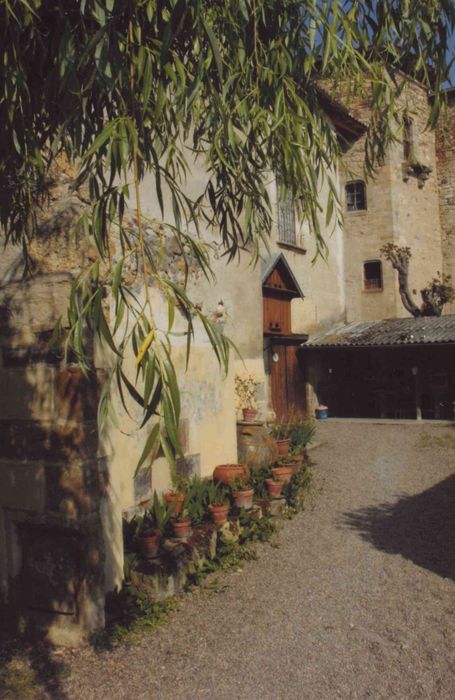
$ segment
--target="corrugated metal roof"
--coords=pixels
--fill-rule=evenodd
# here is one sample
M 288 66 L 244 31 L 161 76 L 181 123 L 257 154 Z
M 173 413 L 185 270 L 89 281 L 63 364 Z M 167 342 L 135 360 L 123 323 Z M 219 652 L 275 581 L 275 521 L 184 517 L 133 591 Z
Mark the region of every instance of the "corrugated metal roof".
M 302 348 L 333 347 L 361 347 L 384 346 L 417 345 L 455 343 L 455 315 L 448 315 L 439 317 L 424 317 L 355 322 L 311 336 L 308 342 L 301 346 Z

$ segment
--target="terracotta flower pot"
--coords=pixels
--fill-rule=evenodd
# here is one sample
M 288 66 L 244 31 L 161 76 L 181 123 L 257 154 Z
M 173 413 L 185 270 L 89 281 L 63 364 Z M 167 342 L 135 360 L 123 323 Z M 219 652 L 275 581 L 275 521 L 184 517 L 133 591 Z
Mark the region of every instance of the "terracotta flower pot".
M 243 420 L 246 422 L 254 422 L 256 418 L 258 413 L 257 409 L 247 408 L 243 408 L 242 410 L 243 416 Z
M 241 479 L 248 480 L 248 471 L 246 466 L 238 464 L 226 464 L 224 465 L 218 465 L 215 469 L 213 473 L 213 477 L 214 481 L 223 483 L 228 484 L 237 479 Z
M 283 439 L 281 440 L 276 440 L 276 444 L 278 452 L 278 454 L 283 455 L 288 454 L 289 452 L 289 439 Z
M 276 466 L 279 468 L 284 467 L 292 469 L 292 473 L 294 474 L 299 472 L 301 468 L 303 463 L 303 459 L 297 459 L 294 461 L 281 464 L 280 463 Z
M 228 517 L 229 509 L 229 504 L 215 505 L 210 504 L 208 508 L 211 514 L 213 522 L 216 524 L 222 524 L 226 522 Z
M 281 490 L 284 482 L 276 481 L 273 479 L 266 479 L 265 482 L 268 490 L 269 498 L 279 498 L 281 494 Z
M 147 533 L 138 536 L 138 545 L 140 554 L 145 558 L 151 558 L 157 555 L 159 549 L 161 538 L 161 533 L 159 530 Z
M 182 493 L 168 492 L 163 495 L 168 506 L 174 505 L 174 513 L 177 517 L 180 514 L 184 500 L 185 500 L 186 494 Z
M 241 490 L 233 491 L 232 495 L 235 501 L 235 505 L 239 508 L 247 509 L 251 509 L 253 503 L 254 489 L 245 489 Z
M 294 474 L 298 473 L 301 469 L 303 464 L 303 460 L 299 460 L 301 461 L 297 461 L 288 465 L 289 466 L 292 468 Z
M 189 517 L 186 517 L 179 520 L 173 520 L 172 525 L 175 538 L 183 538 L 187 537 L 190 533 L 191 527 L 191 522 Z
M 277 481 L 284 482 L 289 482 L 293 474 L 293 470 L 292 467 L 286 466 L 280 466 L 272 468 L 272 473 L 274 477 Z

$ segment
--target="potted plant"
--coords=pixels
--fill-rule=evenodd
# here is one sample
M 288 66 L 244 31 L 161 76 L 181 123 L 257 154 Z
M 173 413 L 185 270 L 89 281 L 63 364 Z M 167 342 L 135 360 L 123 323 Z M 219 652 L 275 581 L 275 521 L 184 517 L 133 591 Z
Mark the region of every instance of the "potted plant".
M 169 507 L 173 506 L 174 513 L 177 517 L 181 512 L 187 494 L 188 486 L 188 479 L 184 477 L 177 477 L 173 479 L 173 488 L 171 491 L 165 492 L 164 496 L 165 500 Z
M 242 478 L 238 478 L 233 481 L 231 485 L 233 499 L 236 507 L 240 509 L 248 510 L 252 508 L 253 502 L 254 490 L 248 482 L 248 481 Z
M 268 494 L 271 499 L 280 498 L 282 489 L 284 482 L 282 481 L 278 481 L 274 478 L 269 478 L 265 480 L 266 487 L 267 485 Z
M 270 435 L 275 439 L 278 452 L 278 454 L 283 455 L 288 454 L 289 452 L 290 435 L 292 426 L 289 421 L 283 418 L 280 422 L 275 423 L 271 428 Z
M 161 541 L 162 535 L 168 524 L 173 512 L 172 508 L 169 508 L 166 502 L 159 497 L 155 490 L 151 508 L 145 512 L 137 531 L 136 537 L 140 554 L 145 558 L 150 558 L 157 555 Z
M 190 535 L 191 531 L 191 520 L 189 516 L 188 505 L 188 497 L 186 494 L 183 501 L 181 504 L 179 512 L 176 516 L 171 519 L 171 523 L 174 535 L 174 537 L 181 539 L 185 539 Z
M 226 523 L 230 507 L 227 501 L 226 492 L 221 483 L 210 482 L 207 487 L 208 509 L 212 517 L 212 520 L 216 525 Z
M 316 428 L 314 422 L 310 420 L 302 418 L 295 421 L 290 432 L 290 451 L 295 454 L 303 453 L 305 448 L 312 440 L 314 436 Z
M 249 474 L 246 466 L 241 464 L 226 464 L 222 465 L 218 465 L 213 472 L 213 477 L 214 481 L 226 484 L 227 485 L 231 484 L 234 480 L 239 478 L 248 479 Z
M 272 467 L 272 474 L 274 479 L 278 481 L 285 482 L 289 482 L 294 472 L 293 466 L 291 466 L 287 463 L 281 464 L 283 463 L 278 463 L 276 466 Z
M 303 462 L 303 457 L 301 453 L 288 453 L 290 454 L 280 456 L 275 468 L 279 468 L 283 467 L 290 468 L 293 474 L 298 473 L 302 466 Z
M 246 371 L 235 375 L 235 390 L 236 404 L 237 408 L 242 410 L 243 416 L 243 420 L 247 422 L 254 422 L 257 416 L 256 391 L 256 386 L 260 383 L 253 373 Z

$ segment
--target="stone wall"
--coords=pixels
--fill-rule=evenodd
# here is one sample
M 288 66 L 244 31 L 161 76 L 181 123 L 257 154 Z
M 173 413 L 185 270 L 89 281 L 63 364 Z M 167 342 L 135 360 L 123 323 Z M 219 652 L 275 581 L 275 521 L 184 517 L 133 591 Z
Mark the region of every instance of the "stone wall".
M 436 147 L 438 175 L 439 197 L 440 214 L 442 234 L 443 268 L 444 273 L 452 276 L 452 280 L 455 280 L 455 91 L 449 90 L 447 94 L 447 106 L 443 113 L 437 130 Z M 455 304 L 453 303 L 445 308 L 451 313 L 455 313 Z
M 345 268 L 347 321 L 378 319 L 390 317 L 405 317 L 407 313 L 400 300 L 396 275 L 388 262 L 382 261 L 383 289 L 379 291 L 363 289 L 363 262 L 380 259 L 379 251 L 382 245 L 388 242 L 411 247 L 412 252 L 409 279 L 411 289 L 420 303 L 420 291 L 442 266 L 441 235 L 436 167 L 435 132 L 426 129 L 430 106 L 427 93 L 418 83 L 410 82 L 404 90 L 401 97 L 400 108 L 412 119 L 414 145 L 412 159 L 430 169 L 429 177 L 419 175 L 418 168 L 410 168 L 404 157 L 403 147 L 400 141 L 391 145 L 383 164 L 379 167 L 376 175 L 366 182 L 366 210 L 351 212 L 345 211 L 344 227 L 345 237 Z M 363 171 L 365 136 L 347 150 L 341 164 L 341 190 L 344 196 L 345 184 L 351 180 L 364 180 Z M 369 119 L 369 111 L 365 102 L 352 100 L 352 108 L 356 116 L 366 123 Z
M 0 598 L 11 624 L 17 629 L 35 633 L 57 643 L 75 643 L 103 625 L 105 583 L 104 574 L 105 544 L 101 525 L 100 510 L 109 477 L 106 462 L 99 450 L 96 416 L 99 388 L 103 372 L 94 367 L 87 377 L 74 365 L 63 365 L 61 356 L 48 345 L 49 337 L 57 319 L 65 311 L 71 280 L 69 274 L 50 273 L 39 275 L 29 282 L 11 282 L 0 288 L 1 327 L 0 332 L 0 543 Z

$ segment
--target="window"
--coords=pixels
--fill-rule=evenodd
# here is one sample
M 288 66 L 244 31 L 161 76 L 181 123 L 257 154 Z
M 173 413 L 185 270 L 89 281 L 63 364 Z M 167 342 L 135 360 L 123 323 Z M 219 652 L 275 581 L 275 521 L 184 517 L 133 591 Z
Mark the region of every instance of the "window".
M 382 266 L 381 261 L 366 261 L 363 266 L 364 272 L 364 290 L 368 291 L 373 290 L 383 290 L 382 273 Z
M 365 183 L 362 181 L 354 181 L 346 184 L 346 203 L 347 211 L 353 212 L 354 211 L 366 210 L 366 194 Z
M 403 157 L 405 161 L 409 161 L 413 159 L 414 143 L 414 136 L 413 123 L 411 119 L 404 117 L 403 136 Z
M 277 181 L 277 222 L 278 238 L 280 242 L 287 244 L 296 246 L 297 242 L 294 205 L 292 194 L 288 191 L 283 193 L 283 189 Z

